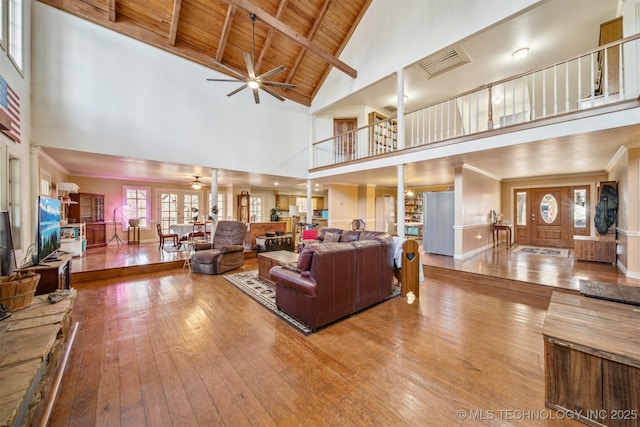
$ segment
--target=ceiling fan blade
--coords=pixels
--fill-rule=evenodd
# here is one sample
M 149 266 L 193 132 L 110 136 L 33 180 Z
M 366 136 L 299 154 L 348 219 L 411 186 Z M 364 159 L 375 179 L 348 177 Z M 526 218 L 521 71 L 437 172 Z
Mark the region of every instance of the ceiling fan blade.
M 215 60 L 211 61 L 217 66 L 223 69 L 232 74 L 240 79 L 245 80 L 247 76 L 245 76 L 239 72 Z
M 297 85 L 284 83 L 268 81 L 263 81 L 262 84 L 267 86 L 271 86 L 283 88 L 288 89 L 294 89 L 298 86 Z
M 254 80 L 255 80 L 255 73 L 251 57 L 248 53 L 244 52 L 244 57 L 249 77 Z
M 273 69 L 260 75 L 255 79 L 263 80 L 261 79 L 266 79 L 287 69 L 287 67 L 283 65 L 280 65 L 282 66 Z
M 260 102 L 259 97 L 258 88 L 254 88 L 253 91 L 254 99 L 256 104 L 259 104 Z
M 276 98 L 281 101 L 285 101 L 285 99 L 267 87 L 263 85 L 261 88 L 266 92 Z
M 240 80 L 236 79 L 218 79 L 208 78 L 205 80 L 209 81 L 226 82 L 242 82 L 246 81 L 244 79 Z
M 244 84 L 235 90 L 229 93 L 227 96 L 229 96 L 229 97 L 235 94 L 248 87 L 248 86 L 246 83 Z

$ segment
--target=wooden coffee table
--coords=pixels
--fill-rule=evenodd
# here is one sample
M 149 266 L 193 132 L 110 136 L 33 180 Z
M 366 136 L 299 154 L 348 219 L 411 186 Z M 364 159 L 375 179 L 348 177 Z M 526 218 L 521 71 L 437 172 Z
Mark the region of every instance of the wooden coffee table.
M 258 274 L 259 278 L 265 281 L 272 286 L 275 284 L 269 279 L 269 270 L 275 266 L 280 266 L 287 263 L 297 263 L 299 254 L 295 252 L 281 250 L 281 251 L 264 252 L 258 254 Z

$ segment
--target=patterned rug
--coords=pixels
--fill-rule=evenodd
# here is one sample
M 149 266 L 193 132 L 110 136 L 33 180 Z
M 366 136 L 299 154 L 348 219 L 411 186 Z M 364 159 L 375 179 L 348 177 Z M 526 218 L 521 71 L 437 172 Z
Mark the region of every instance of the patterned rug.
M 286 322 L 305 335 L 310 335 L 312 332 L 310 328 L 293 317 L 284 312 L 277 310 L 275 299 L 275 290 L 259 278 L 257 269 L 252 271 L 223 275 L 225 279 Z M 394 286 L 394 291 L 386 300 L 394 298 L 401 294 L 401 290 L 399 286 Z
M 561 257 L 568 257 L 569 253 L 569 249 L 549 248 L 542 247 L 522 246 L 518 246 L 511 251 L 513 252 L 517 252 L 536 255 L 541 255 Z
M 270 287 L 268 284 L 259 279 L 257 269 L 252 271 L 223 275 L 225 279 L 276 315 L 302 333 L 308 335 L 312 333 L 310 328 L 296 319 L 284 312 L 277 310 L 275 299 L 275 289 Z

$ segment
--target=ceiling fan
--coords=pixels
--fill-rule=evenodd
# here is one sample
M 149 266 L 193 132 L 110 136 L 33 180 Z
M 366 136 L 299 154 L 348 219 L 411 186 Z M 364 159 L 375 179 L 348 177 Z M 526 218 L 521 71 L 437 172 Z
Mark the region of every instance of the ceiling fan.
M 252 51 L 251 55 L 245 52 L 244 57 L 247 69 L 248 77 L 214 59 L 213 63 L 237 77 L 237 79 L 218 79 L 208 78 L 207 81 L 232 82 L 236 82 L 243 83 L 240 87 L 226 95 L 231 96 L 248 87 L 252 89 L 256 105 L 260 103 L 258 89 L 261 89 L 281 101 L 285 100 L 284 98 L 269 88 L 269 86 L 290 89 L 294 89 L 296 85 L 266 80 L 270 77 L 286 70 L 286 66 L 282 65 L 260 75 L 256 76 L 254 67 L 255 61 L 255 22 L 257 18 L 255 14 L 251 13 L 250 18 L 252 22 Z

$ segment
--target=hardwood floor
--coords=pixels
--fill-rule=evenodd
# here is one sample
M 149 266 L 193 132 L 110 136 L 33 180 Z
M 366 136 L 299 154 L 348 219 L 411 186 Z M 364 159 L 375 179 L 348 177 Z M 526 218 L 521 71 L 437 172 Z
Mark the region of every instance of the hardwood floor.
M 450 260 L 424 256 L 426 280 L 420 284 L 420 298 L 410 305 L 405 298 L 396 298 L 338 322 L 305 337 L 218 276 L 197 275 L 181 268 L 163 272 L 88 281 L 75 285 L 79 292 L 72 312 L 79 329 L 49 425 L 196 426 L 300 425 L 433 426 L 456 425 L 582 425 L 544 408 L 544 362 L 541 332 L 549 296 L 493 286 L 496 277 L 474 275 L 463 269 L 479 269 L 480 262 L 454 263 L 461 273 L 427 274 L 429 268 L 439 269 Z M 525 277 L 574 277 L 562 263 L 555 270 L 545 257 L 529 256 L 529 260 L 507 262 L 501 272 L 522 281 Z M 594 268 L 600 276 L 617 279 L 614 269 L 577 265 L 571 270 L 581 274 Z M 504 260 L 509 254 L 498 247 L 485 257 Z M 247 259 L 244 269 L 257 269 L 256 259 Z M 496 264 L 483 269 L 501 270 Z M 91 264 L 90 253 L 82 263 Z M 129 249 L 119 249 L 123 258 Z

